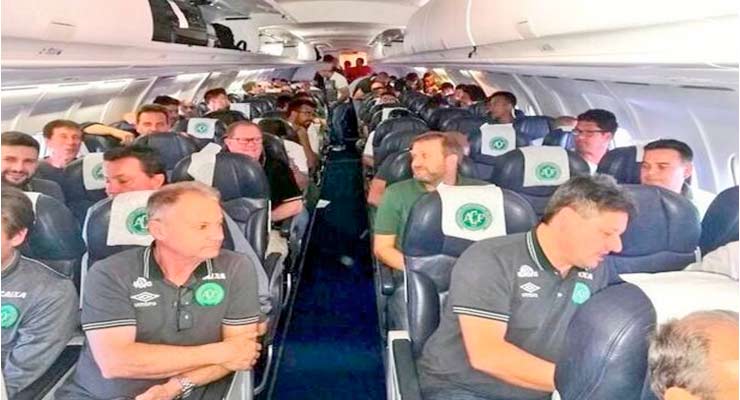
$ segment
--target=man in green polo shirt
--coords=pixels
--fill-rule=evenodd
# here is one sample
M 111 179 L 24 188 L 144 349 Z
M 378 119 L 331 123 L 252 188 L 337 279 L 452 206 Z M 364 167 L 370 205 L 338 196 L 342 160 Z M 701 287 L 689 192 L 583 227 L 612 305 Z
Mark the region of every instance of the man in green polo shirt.
M 509 400 L 514 399 L 549 400 L 555 388 L 555 363 L 560 358 L 569 324 L 574 314 L 593 294 L 618 281 L 618 277 L 601 264 L 607 253 L 622 251 L 621 238 L 635 205 L 629 195 L 609 175 L 599 175 L 573 178 L 561 186 L 550 199 L 541 223 L 529 232 L 482 240 L 470 246 L 460 257 L 453 268 L 449 292 L 438 327 L 425 344 L 418 365 L 425 400 Z
M 255 267 L 246 256 L 220 248 L 224 237 L 222 226 L 223 220 L 219 192 L 198 182 L 181 182 L 162 187 L 149 198 L 147 206 L 148 230 L 154 239 L 153 245 L 124 251 L 93 264 L 86 278 L 81 321 L 87 339 L 72 376 L 56 394 L 56 399 L 110 399 L 121 398 L 145 400 L 184 398 L 192 393 L 199 399 L 204 386 L 223 377 L 231 372 L 250 369 L 258 358 L 260 350 L 257 324 L 262 318 L 259 307 Z
M 487 183 L 458 175 L 458 164 L 462 158 L 464 153 L 463 147 L 457 137 L 453 134 L 432 131 L 416 137 L 411 144 L 411 167 L 413 174 L 413 179 L 398 182 L 388 187 L 384 194 L 376 214 L 374 229 L 374 254 L 381 262 L 393 269 L 404 270 L 403 254 L 400 249 L 404 233 L 406 221 L 413 205 L 425 193 L 434 191 L 442 183 L 449 185 L 483 185 Z

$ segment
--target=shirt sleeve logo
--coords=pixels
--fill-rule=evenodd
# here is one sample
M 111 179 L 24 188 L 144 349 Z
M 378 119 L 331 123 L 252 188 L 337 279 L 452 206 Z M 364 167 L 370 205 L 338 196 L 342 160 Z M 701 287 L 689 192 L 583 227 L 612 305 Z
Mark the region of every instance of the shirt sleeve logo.
M 195 299 L 198 304 L 202 306 L 209 307 L 215 306 L 221 303 L 225 296 L 225 290 L 221 284 L 214 282 L 208 282 L 199 286 L 195 294 Z
M 573 303 L 578 304 L 582 304 L 586 302 L 591 296 L 591 292 L 588 286 L 581 282 L 576 282 L 572 294 L 572 299 Z
M 19 310 L 15 305 L 11 304 L 3 304 L 0 308 L 0 314 L 1 316 L 0 325 L 2 329 L 10 328 L 14 326 L 18 320 L 19 316 Z
M 129 214 L 126 220 L 126 226 L 128 231 L 132 234 L 137 235 L 144 236 L 149 234 L 148 229 L 148 220 L 147 211 L 145 207 L 139 207 L 133 211 Z
M 480 204 L 474 203 L 467 203 L 460 207 L 456 213 L 456 222 L 459 227 L 464 230 L 478 231 L 487 229 L 492 223 L 492 214 L 488 209 L 488 208 Z
M 543 162 L 536 167 L 535 172 L 537 179 L 544 181 L 554 181 L 560 178 L 562 172 L 559 166 L 554 163 L 550 162 Z
M 489 141 L 489 145 L 490 149 L 498 151 L 504 150 L 508 148 L 509 144 L 507 139 L 503 137 L 494 137 Z

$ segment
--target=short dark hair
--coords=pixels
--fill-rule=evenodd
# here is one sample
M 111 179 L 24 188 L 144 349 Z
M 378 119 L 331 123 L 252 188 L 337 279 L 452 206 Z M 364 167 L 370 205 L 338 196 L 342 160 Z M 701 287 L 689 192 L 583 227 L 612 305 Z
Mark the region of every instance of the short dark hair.
M 592 176 L 583 176 L 573 177 L 556 190 L 548 202 L 542 219 L 543 223 L 548 223 L 558 211 L 566 207 L 578 208 L 594 208 L 599 211 L 619 211 L 628 213 L 631 217 L 636 211 L 636 205 L 631 195 L 623 188 L 619 186 L 614 178 L 605 174 L 596 174 Z
M 207 104 L 211 99 L 221 95 L 225 96 L 229 97 L 228 96 L 225 89 L 223 88 L 214 88 L 205 92 L 204 96 L 204 100 Z
M 17 131 L 8 131 L 2 133 L 1 138 L 1 146 L 14 146 L 33 147 L 38 153 L 40 150 L 40 146 L 38 142 L 31 136 L 25 133 Z
M 284 108 L 288 106 L 289 104 L 293 99 L 293 97 L 289 95 L 281 95 L 277 97 L 276 102 L 276 107 L 279 108 Z
M 80 125 L 75 122 L 70 120 L 61 119 L 57 119 L 51 121 L 44 125 L 43 130 L 43 136 L 47 139 L 51 139 L 53 134 L 54 130 L 58 128 L 68 128 L 77 130 L 81 131 Z
M 488 102 L 492 102 L 495 97 L 501 97 L 505 99 L 512 107 L 515 107 L 517 103 L 517 99 L 515 95 L 513 93 L 506 91 L 498 91 L 494 93 L 488 98 Z
M 414 72 L 410 72 L 405 76 L 405 80 L 407 81 L 418 80 L 419 78 L 418 74 Z
M 161 174 L 166 176 L 166 172 L 164 164 L 161 160 L 160 153 L 155 149 L 144 145 L 136 144 L 132 145 L 112 148 L 106 151 L 103 156 L 104 161 L 115 161 L 126 158 L 136 158 L 140 163 L 143 171 L 147 176 L 152 177 L 156 175 Z
M 300 107 L 304 106 L 308 106 L 312 108 L 316 109 L 317 107 L 316 103 L 311 100 L 310 100 L 303 98 L 300 98 L 293 100 L 289 103 L 287 111 L 287 114 L 290 115 L 293 111 L 297 111 Z
M 32 203 L 28 196 L 19 189 L 6 185 L 2 185 L 1 192 L 1 212 L 2 228 L 6 235 L 11 238 L 18 234 L 24 229 L 28 229 L 33 226 L 35 217 Z
M 608 132 L 615 133 L 618 127 L 618 124 L 615 116 L 612 112 L 602 109 L 591 109 L 577 116 L 577 121 L 583 121 L 592 122 L 596 123 L 601 130 Z
M 136 113 L 136 121 L 139 122 L 141 114 L 146 113 L 159 113 L 164 114 L 169 124 L 169 113 L 167 109 L 163 105 L 157 104 L 146 104 L 139 107 Z
M 485 93 L 481 87 L 477 85 L 466 85 L 461 89 L 474 101 L 480 101 L 486 99 Z
M 179 100 L 169 96 L 163 95 L 161 95 L 156 97 L 155 98 L 152 102 L 154 104 L 162 105 L 164 106 L 168 106 L 173 105 L 177 106 L 181 105 Z
M 454 89 L 454 86 L 449 82 L 443 82 L 440 86 L 440 90 L 450 89 Z
M 674 150 L 678 152 L 683 162 L 693 162 L 693 152 L 691 148 L 685 143 L 681 141 L 674 139 L 660 139 L 651 142 L 644 146 L 644 151 L 652 150 L 665 149 Z
M 323 57 L 322 61 L 325 62 L 332 63 L 334 62 L 336 58 L 333 55 L 329 54 L 325 54 Z

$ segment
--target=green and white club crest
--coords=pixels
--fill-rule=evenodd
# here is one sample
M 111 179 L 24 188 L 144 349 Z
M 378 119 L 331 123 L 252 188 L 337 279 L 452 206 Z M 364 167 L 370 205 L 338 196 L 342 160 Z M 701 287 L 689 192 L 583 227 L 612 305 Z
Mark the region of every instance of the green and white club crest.
M 459 227 L 464 230 L 479 231 L 487 229 L 492 223 L 493 218 L 492 214 L 488 208 L 480 204 L 474 203 L 468 203 L 461 206 L 456 213 L 456 222 Z
M 509 145 L 509 141 L 505 138 L 500 136 L 498 136 L 491 138 L 489 142 L 489 146 L 491 150 L 500 151 L 507 149 Z
M 91 172 L 94 179 L 98 181 L 102 181 L 105 179 L 103 171 L 103 165 L 104 164 L 100 163 L 93 167 Z
M 126 227 L 129 233 L 143 236 L 149 234 L 148 227 L 148 220 L 147 209 L 144 207 L 139 207 L 131 212 L 128 216 L 126 220 Z
M 586 284 L 581 282 L 577 282 L 574 287 L 572 294 L 572 300 L 575 304 L 579 304 L 579 305 L 584 303 L 591 297 L 591 293 L 590 289 Z
M 536 166 L 535 173 L 538 180 L 545 181 L 554 181 L 560 178 L 561 174 L 562 174 L 561 169 L 557 164 L 550 162 L 544 162 Z
M 0 308 L 0 325 L 3 329 L 13 327 L 17 323 L 19 316 L 19 311 L 15 305 L 11 304 L 3 304 Z
M 201 135 L 207 133 L 209 129 L 209 125 L 201 122 L 196 124 L 195 129 L 196 133 Z
M 213 282 L 208 282 L 199 286 L 196 291 L 195 296 L 196 302 L 202 306 L 210 307 L 215 306 L 221 303 L 225 296 L 225 290 L 221 284 Z

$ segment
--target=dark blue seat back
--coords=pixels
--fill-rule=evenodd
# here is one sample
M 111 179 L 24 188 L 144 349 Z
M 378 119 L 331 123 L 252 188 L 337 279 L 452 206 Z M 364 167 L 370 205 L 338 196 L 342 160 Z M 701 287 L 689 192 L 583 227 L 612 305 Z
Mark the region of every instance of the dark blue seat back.
M 398 104 L 394 104 L 393 109 L 389 111 L 386 119 L 393 119 L 401 117 L 409 117 L 414 116 L 412 112 Z M 369 131 L 374 131 L 382 121 L 384 111 L 381 109 L 371 115 L 370 122 L 368 125 Z
M 691 202 L 680 195 L 659 187 L 644 185 L 623 185 L 633 197 L 637 205 L 637 213 L 630 217 L 626 231 L 622 235 L 623 250 L 619 253 L 606 256 L 605 263 L 617 273 L 657 272 L 680 270 L 695 260 L 701 229 L 698 212 Z
M 84 144 L 88 151 L 92 153 L 97 152 L 104 152 L 112 148 L 117 147 L 121 145 L 121 141 L 119 139 L 109 136 L 105 135 L 101 135 L 83 134 L 83 140 Z M 119 129 L 125 130 L 127 129 L 120 128 Z
M 404 180 L 413 178 L 413 172 L 411 169 L 411 155 L 409 150 L 404 150 L 399 152 L 392 154 L 385 158 L 378 171 L 376 177 L 380 178 L 386 181 L 386 186 Z M 468 157 L 464 157 L 458 166 L 458 174 L 470 178 L 477 178 L 477 171 L 474 162 Z
M 555 381 L 557 389 L 562 399 L 575 400 L 608 399 L 640 399 L 647 369 L 648 338 L 656 323 L 656 314 L 651 302 L 643 292 L 634 285 L 625 283 L 609 287 L 597 293 L 578 309 L 572 319 L 565 336 L 565 342 L 556 365 Z
M 559 129 L 555 129 L 547 134 L 543 139 L 542 146 L 557 146 L 565 148 L 569 150 L 574 150 L 575 148 L 574 138 L 572 132 Z
M 738 186 L 733 186 L 719 193 L 710 205 L 706 212 L 702 221 L 700 243 L 701 251 L 703 255 L 707 254 L 713 250 L 730 242 L 738 240 Z
M 400 132 L 394 132 L 387 135 L 385 137 L 378 148 L 374 149 L 373 160 L 376 169 L 379 169 L 386 159 L 388 157 L 393 154 L 410 149 L 411 144 L 414 139 L 422 133 L 412 132 L 414 131 L 404 131 Z
M 217 154 L 213 177 L 212 186 L 221 192 L 222 205 L 225 211 L 237 224 L 240 228 L 260 259 L 264 261 L 269 232 L 268 224 L 270 209 L 269 205 L 270 193 L 269 184 L 262 168 L 257 162 L 244 155 L 233 153 L 222 152 Z M 172 176 L 173 182 L 190 181 L 194 179 L 188 172 L 191 162 L 191 157 L 189 156 L 179 162 L 173 172 Z
M 331 113 L 331 127 L 334 132 L 341 132 L 341 137 L 345 139 L 354 139 L 358 138 L 359 134 L 357 116 L 354 107 L 352 103 L 341 103 L 334 107 Z
M 515 149 L 495 158 L 495 165 L 493 174 L 489 180 L 499 186 L 517 192 L 528 200 L 539 216 L 543 216 L 544 210 L 551 195 L 557 190 L 558 186 L 538 186 L 524 187 L 524 157 L 522 153 L 519 149 Z M 566 150 L 568 157 L 568 161 L 570 172 L 570 177 L 579 176 L 586 176 L 590 174 L 588 165 L 577 153 Z
M 479 117 L 461 117 L 449 121 L 446 125 L 446 130 L 461 132 L 467 136 L 470 144 L 470 157 L 476 165 L 477 171 L 477 175 L 482 179 L 489 179 L 493 175 L 497 157 L 483 154 L 482 149 L 482 136 L 480 127 L 487 123 L 491 123 L 490 119 Z M 517 133 L 516 138 L 516 147 L 523 147 L 529 145 L 529 140 L 524 136 Z
M 169 176 L 177 163 L 185 157 L 197 151 L 199 147 L 197 142 L 194 139 L 172 132 L 166 133 L 159 133 L 147 135 L 137 138 L 134 143 L 144 145 L 153 148 L 157 150 Z
M 81 228 L 74 215 L 65 205 L 55 198 L 42 194 L 37 197 L 35 208 L 35 220 L 27 235 L 27 239 L 19 250 L 24 256 L 38 260 L 59 272 L 73 279 L 75 283 L 79 288 L 81 259 L 86 250 L 86 246 L 82 238 Z
M 389 103 L 379 104 L 372 105 L 368 111 L 364 115 L 364 119 L 361 120 L 366 123 L 370 123 L 373 117 L 380 111 L 386 108 L 396 108 L 403 107 L 401 103 L 397 102 L 393 103 Z
M 64 169 L 64 183 L 63 188 L 65 195 L 66 204 L 78 220 L 81 227 L 84 221 L 88 208 L 106 197 L 105 189 L 89 190 L 85 188 L 83 174 L 83 166 L 84 158 L 80 158 L 67 165 Z
M 621 184 L 640 184 L 640 168 L 641 156 L 638 161 L 638 150 L 636 146 L 629 146 L 616 148 L 609 151 L 602 158 L 598 165 L 597 172 L 611 175 Z
M 523 116 L 525 117 L 518 118 L 514 120 L 513 127 L 517 133 L 524 136 L 531 142 L 543 138 L 552 130 L 553 118 L 546 116 Z
M 379 147 L 384 137 L 394 132 L 411 132 L 417 134 L 423 133 L 429 131 L 429 128 L 423 120 L 412 116 L 402 117 L 387 120 L 382 122 L 376 127 L 372 145 L 373 145 L 374 151 Z
M 249 119 L 242 113 L 238 111 L 230 110 L 220 110 L 206 113 L 202 118 L 212 118 L 217 119 L 223 122 L 227 127 L 231 124 L 238 121 L 244 121 Z
M 468 108 L 474 116 L 485 118 L 489 118 L 489 113 L 488 104 L 485 100 L 483 101 L 479 101 L 475 103 Z
M 215 130 L 213 139 L 207 139 L 203 138 L 193 137 L 193 140 L 197 143 L 199 148 L 201 148 L 212 142 L 220 142 L 225 134 L 227 126 L 220 120 L 216 120 L 215 127 L 214 125 Z M 194 133 L 188 131 L 190 119 L 185 118 L 178 120 L 173 129 L 176 133 L 184 132 L 190 134 Z
M 437 108 L 433 110 L 430 116 L 429 127 L 433 130 L 437 130 L 444 131 L 443 127 L 447 125 L 444 125 L 455 119 L 473 116 L 469 110 L 462 108 L 450 107 L 448 108 Z
M 446 236 L 442 230 L 442 202 L 438 192 L 431 192 L 421 197 L 414 205 L 408 218 L 402 246 L 406 268 L 407 306 L 409 331 L 415 356 L 419 355 L 426 341 L 439 325 L 441 307 L 449 289 L 451 272 L 456 260 L 473 242 L 468 240 Z M 506 223 L 506 229 L 509 234 L 528 231 L 538 222 L 534 211 L 525 199 L 511 191 L 503 190 L 504 212 Z

